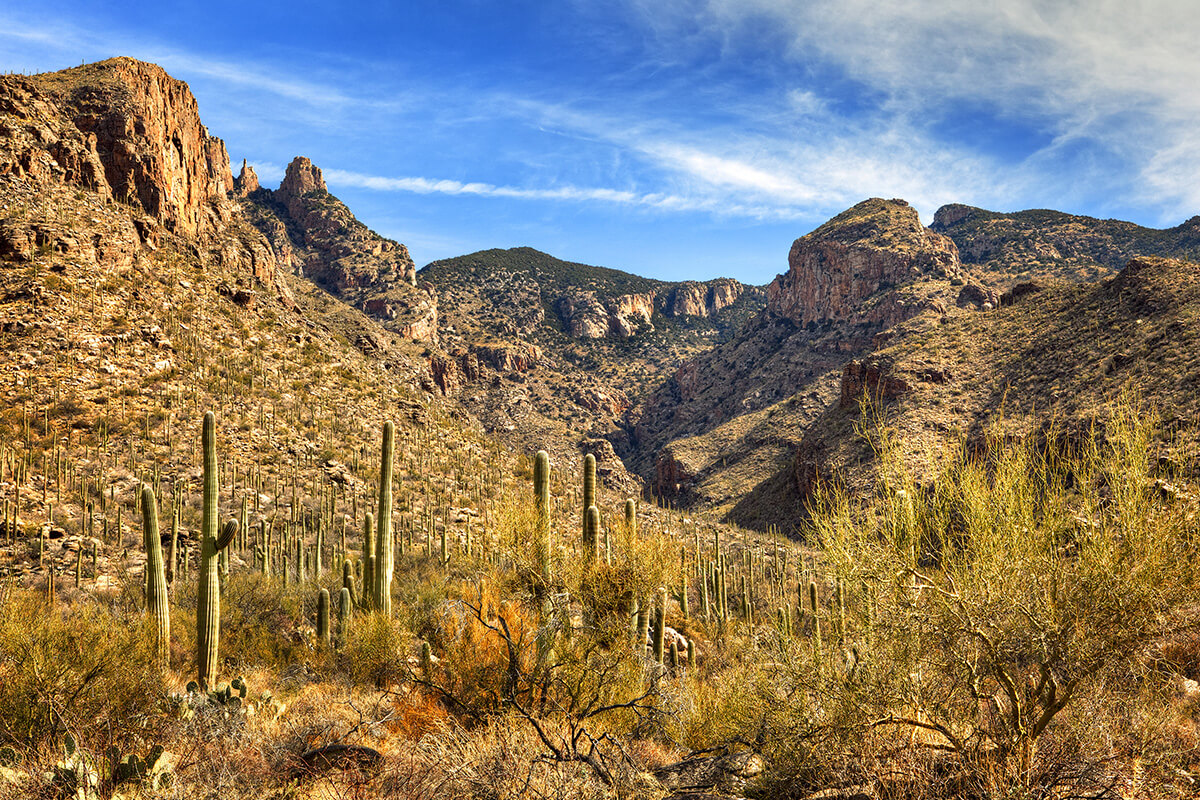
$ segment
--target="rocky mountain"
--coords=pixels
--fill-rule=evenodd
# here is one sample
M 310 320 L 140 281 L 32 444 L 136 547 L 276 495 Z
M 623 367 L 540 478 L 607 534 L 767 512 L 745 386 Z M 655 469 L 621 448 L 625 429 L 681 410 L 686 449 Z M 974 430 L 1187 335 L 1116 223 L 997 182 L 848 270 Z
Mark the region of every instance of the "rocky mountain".
M 277 280 L 277 261 L 267 240 L 243 220 L 228 197 L 233 181 L 223 141 L 210 135 L 199 119 L 196 103 L 187 86 L 157 66 L 126 58 L 117 59 L 39 76 L 4 76 L 0 81 L 0 175 L 10 177 L 0 228 L 0 257 L 26 261 L 48 251 L 60 253 L 76 268 L 112 260 L 125 265 L 158 248 L 168 236 L 187 237 L 201 265 L 222 272 L 233 290 L 249 294 L 258 291 L 286 295 L 286 287 Z M 117 203 L 135 213 L 82 212 L 74 219 L 69 211 L 94 204 L 107 210 Z M 76 192 L 83 203 L 56 202 Z
M 717 509 L 746 524 L 757 524 L 759 503 L 755 491 L 790 463 L 807 427 L 839 398 L 842 368 L 847 361 L 870 351 L 886 337 L 886 329 L 911 317 L 975 313 L 995 300 L 994 293 L 972 280 L 961 265 L 954 242 L 922 226 L 915 210 L 902 200 L 872 199 L 859 203 L 795 242 L 789 254 L 789 269 L 768 286 L 768 306 L 731 339 L 683 363 L 666 382 L 629 414 L 633 442 L 631 463 L 651 479 L 654 492 L 677 501 Z
M 1073 282 L 1091 282 L 1113 275 L 1136 256 L 1159 256 L 1200 260 L 1200 217 L 1194 217 L 1173 228 L 1154 229 L 1119 220 L 1104 220 L 1043 209 L 1000 213 L 960 204 L 949 204 L 937 210 L 931 228 L 955 241 L 963 262 L 973 266 L 983 278 L 1003 291 L 1018 282 L 1038 280 L 1065 280 Z
M 1122 392 L 1133 392 L 1142 406 L 1162 412 L 1162 441 L 1155 443 L 1170 474 L 1193 470 L 1200 407 L 1200 263 L 1140 256 L 1109 278 L 1090 284 L 1055 284 L 1041 289 L 1029 284 L 1005 297 L 998 310 L 985 314 L 957 314 L 940 321 L 922 316 L 897 327 L 885 346 L 844 366 L 838 398 L 806 430 L 786 478 L 797 499 L 790 506 L 796 514 L 818 477 L 838 479 L 860 492 L 871 490 L 873 453 L 869 439 L 856 433 L 862 422 L 860 403 L 865 391 L 880 419 L 903 435 L 904 447 L 917 474 L 932 475 L 934 455 L 962 445 L 982 453 L 996 437 L 1021 437 L 1053 431 L 1069 440 L 1102 423 Z
M 297 157 L 290 163 L 279 188 L 273 191 L 261 187 L 253 170 L 244 163 L 235 185 L 244 215 L 269 239 L 278 262 L 295 274 L 307 278 L 349 304 L 359 308 L 405 338 L 434 343 L 437 335 L 437 299 L 434 293 L 417 289 L 414 263 L 404 245 L 385 238 L 366 228 L 340 200 L 329 192 L 319 169 L 306 157 Z
M 297 427 L 264 429 L 274 415 L 306 414 L 311 422 L 323 407 L 373 417 L 382 403 L 433 401 L 438 397 L 415 329 L 388 329 L 330 292 L 367 301 L 393 293 L 425 299 L 435 315 L 433 296 L 412 287 L 413 267 L 405 249 L 366 230 L 324 187 L 319 171 L 302 158 L 294 162 L 279 192 L 262 189 L 248 167 L 235 182 L 223 143 L 205 130 L 189 89 L 155 65 L 119 58 L 52 74 L 0 77 L 0 342 L 6 354 L 0 409 L 9 435 L 33 407 L 43 412 L 42 430 L 94 432 L 126 425 L 127 413 L 143 414 L 146 433 L 177 420 L 184 397 L 190 410 L 209 402 L 241 414 L 253 441 L 238 443 L 278 458 L 280 453 L 315 453 L 318 445 Z M 364 442 L 376 435 L 363 427 Z M 227 399 L 236 386 L 237 403 Z
M 531 248 L 486 251 L 432 263 L 421 270 L 417 280 L 434 288 L 439 298 L 441 351 L 430 357 L 434 378 L 443 394 L 458 398 L 491 429 L 525 447 L 553 442 L 568 450 L 576 446 L 596 454 L 603 468 L 623 475 L 622 457 L 630 453 L 624 418 L 627 410 L 667 376 L 675 364 L 726 339 L 764 305 L 765 291 L 730 279 L 667 283 L 616 270 L 563 261 Z

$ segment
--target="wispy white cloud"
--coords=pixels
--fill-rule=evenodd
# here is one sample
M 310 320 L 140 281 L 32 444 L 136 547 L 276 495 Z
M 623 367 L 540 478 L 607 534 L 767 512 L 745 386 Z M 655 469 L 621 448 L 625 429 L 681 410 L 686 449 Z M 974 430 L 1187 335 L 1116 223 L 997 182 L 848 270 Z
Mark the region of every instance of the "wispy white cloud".
M 522 187 L 422 177 L 392 177 L 371 175 L 335 168 L 323 169 L 323 175 L 329 185 L 384 191 L 424 194 L 457 195 L 524 200 L 583 202 L 589 201 L 675 211 L 705 211 L 733 216 L 766 217 L 794 219 L 804 215 L 798 207 L 765 204 L 722 203 L 716 198 L 660 193 L 644 193 L 600 187 L 558 186 L 550 187 Z
M 918 133 L 962 104 L 1040 132 L 1050 141 L 1043 149 L 1028 154 L 1021 178 L 1051 202 L 1067 192 L 1123 192 L 1126 202 L 1158 207 L 1166 217 L 1200 206 L 1200 185 L 1194 178 L 1200 168 L 1200 95 L 1192 88 L 1200 84 L 1200 17 L 1192 0 L 1090 0 L 1086 3 L 1057 0 L 1007 0 L 1001 3 L 946 3 L 939 0 L 811 0 L 687 0 L 660 7 L 645 0 L 628 0 L 662 42 L 696 42 L 699 28 L 734 58 L 759 45 L 764 28 L 785 42 L 778 57 L 799 64 L 815 60 L 835 66 L 846 78 L 883 95 L 874 113 L 899 131 Z M 1082 147 L 1098 153 L 1095 159 L 1072 163 L 1069 156 Z M 934 140 L 926 143 L 945 149 L 948 143 Z M 804 89 L 790 96 L 804 101 Z

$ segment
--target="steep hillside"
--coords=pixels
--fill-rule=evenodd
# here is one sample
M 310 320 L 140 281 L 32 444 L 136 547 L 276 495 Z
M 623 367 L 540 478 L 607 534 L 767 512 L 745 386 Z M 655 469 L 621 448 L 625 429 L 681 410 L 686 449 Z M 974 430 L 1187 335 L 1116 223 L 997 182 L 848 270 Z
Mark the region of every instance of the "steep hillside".
M 1119 220 L 1105 220 L 1042 209 L 1000 213 L 959 204 L 950 204 L 937 210 L 931 228 L 951 238 L 957 245 L 963 262 L 976 267 L 989 282 L 1003 291 L 1017 282 L 1035 280 L 1064 280 L 1074 282 L 1091 282 L 1112 275 L 1135 256 L 1159 256 L 1200 260 L 1200 217 L 1194 217 L 1173 228 L 1154 229 Z
M 922 318 L 900 326 L 886 347 L 845 367 L 839 399 L 805 433 L 788 477 L 799 498 L 806 496 L 819 476 L 839 479 L 861 492 L 871 489 L 874 454 L 867 439 L 855 432 L 861 423 L 860 402 L 864 393 L 873 401 L 877 414 L 897 433 L 916 475 L 932 476 L 940 455 L 964 444 L 981 453 L 1004 437 L 1022 437 L 1054 427 L 1068 439 L 1080 440 L 1093 424 L 1102 424 L 1123 391 L 1134 391 L 1142 406 L 1162 413 L 1160 449 L 1168 474 L 1195 471 L 1200 448 L 1200 264 L 1180 260 L 1146 257 L 1132 260 L 1114 276 L 1097 284 L 1052 286 L 1041 290 L 1020 292 L 992 313 L 955 316 L 936 324 Z
M 364 311 L 404 338 L 426 342 L 437 341 L 437 298 L 433 293 L 416 289 L 415 266 L 404 245 L 385 238 L 366 228 L 339 199 L 329 193 L 320 170 L 306 157 L 297 157 L 290 163 L 280 187 L 273 191 L 261 187 L 254 171 L 244 163 L 235 184 L 242 214 L 267 237 L 281 266 L 299 276 L 307 278 L 345 302 Z
M 463 453 L 440 463 L 483 458 L 492 448 L 459 410 L 435 397 L 422 348 L 340 301 L 295 272 L 276 244 L 244 219 L 221 141 L 207 135 L 187 87 L 156 66 L 128 59 L 117 59 L 49 75 L 0 78 L 0 346 L 7 355 L 0 367 L 0 486 L 8 531 L 36 531 L 60 541 L 41 563 L 27 564 L 24 538 L 0 555 L 0 570 L 32 579 L 72 567 L 65 561 L 85 545 L 99 544 L 95 579 L 111 580 L 121 560 L 104 546 L 124 546 L 121 530 L 94 543 L 95 530 L 117 524 L 118 509 L 133 507 L 138 480 L 154 478 L 155 486 L 180 505 L 195 485 L 197 464 L 177 444 L 183 431 L 194 433 L 204 409 L 215 409 L 222 421 L 223 462 L 242 465 L 242 492 L 255 486 L 252 521 L 313 516 L 320 505 L 315 494 L 299 505 L 277 493 L 281 485 L 338 486 L 343 503 L 365 499 L 365 475 L 354 465 L 376 445 L 381 417 L 398 417 L 402 482 L 413 504 L 450 525 L 460 503 L 428 460 L 440 452 Z M 384 272 L 390 260 L 369 261 L 370 248 L 345 246 L 341 254 L 366 271 Z M 226 511 L 237 512 L 232 493 Z
M 420 270 L 418 280 L 435 288 L 439 299 L 441 352 L 432 358 L 435 379 L 444 394 L 458 398 L 490 428 L 511 440 L 574 443 L 595 454 L 604 467 L 623 472 L 620 458 L 630 452 L 623 425 L 625 412 L 671 372 L 672 366 L 725 340 L 763 306 L 764 291 L 727 278 L 701 282 L 660 282 L 616 270 L 562 261 L 530 248 L 491 250 L 433 263 Z
M 655 493 L 730 514 L 741 523 L 758 525 L 789 520 L 778 504 L 762 493 L 787 489 L 770 482 L 790 460 L 806 429 L 838 396 L 841 370 L 846 361 L 874 348 L 880 335 L 891 326 L 920 314 L 937 319 L 950 315 L 977 313 L 996 299 L 995 294 L 967 279 L 952 241 L 921 226 L 915 210 L 901 200 L 872 199 L 860 203 L 794 243 L 789 256 L 789 270 L 768 286 L 768 307 L 733 338 L 681 365 L 667 382 L 632 413 L 637 469 L 651 476 Z

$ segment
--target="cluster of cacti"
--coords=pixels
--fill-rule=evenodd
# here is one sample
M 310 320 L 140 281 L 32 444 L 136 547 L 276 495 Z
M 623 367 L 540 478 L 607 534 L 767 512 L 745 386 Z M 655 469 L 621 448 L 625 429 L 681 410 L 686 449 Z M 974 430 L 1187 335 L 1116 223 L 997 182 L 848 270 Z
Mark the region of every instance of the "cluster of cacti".
M 112 784 L 118 785 L 133 783 L 140 784 L 144 789 L 153 792 L 168 789 L 173 781 L 170 764 L 161 745 L 154 745 L 143 758 L 132 752 L 122 757 L 116 748 L 111 748 L 108 757 Z
M 186 691 L 189 697 L 201 703 L 207 703 L 236 708 L 244 705 L 248 697 L 248 686 L 243 677 L 239 676 L 223 687 L 211 690 L 207 690 L 203 685 L 195 681 L 189 682 L 186 687 Z
M 68 734 L 64 737 L 63 750 L 63 758 L 56 762 L 43 777 L 48 785 L 54 789 L 56 796 L 69 797 L 73 800 L 99 800 L 100 773 L 92 756 L 80 748 L 72 736 Z

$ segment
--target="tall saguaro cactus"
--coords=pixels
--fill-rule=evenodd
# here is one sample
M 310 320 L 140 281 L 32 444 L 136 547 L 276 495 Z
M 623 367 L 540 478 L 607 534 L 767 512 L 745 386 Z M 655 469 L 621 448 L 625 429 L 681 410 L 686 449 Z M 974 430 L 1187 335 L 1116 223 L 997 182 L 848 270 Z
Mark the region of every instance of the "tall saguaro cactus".
M 537 543 L 539 563 L 541 568 L 543 582 L 548 586 L 552 578 L 550 527 L 550 465 L 548 453 L 544 450 L 539 450 L 535 458 L 533 478 L 537 519 Z
M 383 434 L 379 491 L 379 500 L 376 523 L 375 561 L 373 595 L 373 607 L 390 617 L 391 611 L 391 587 L 394 567 L 393 563 L 392 504 L 392 486 L 394 443 L 395 431 L 393 422 L 389 420 L 384 423 Z
M 148 612 L 155 622 L 155 643 L 156 657 L 161 665 L 165 665 L 168 659 L 170 636 L 170 616 L 166 575 L 158 523 L 157 502 L 151 486 L 143 484 L 141 490 L 144 541 L 147 559 L 146 564 L 146 600 Z
M 590 507 L 597 505 L 596 500 L 596 460 L 593 454 L 589 453 L 584 457 L 583 468 L 583 507 L 585 510 Z
M 364 516 L 364 541 L 362 555 L 362 578 L 361 603 L 366 610 L 372 608 L 375 590 L 374 571 L 376 562 L 375 549 L 375 520 L 373 512 L 367 511 Z
M 215 436 L 215 417 L 211 411 L 205 414 L 202 432 L 203 460 L 203 487 L 200 560 L 197 608 L 197 661 L 198 683 L 202 689 L 207 689 L 217 674 L 220 616 L 220 588 L 218 572 L 218 553 L 228 546 L 236 534 L 238 527 L 236 520 L 229 520 L 219 532 L 217 523 L 218 509 L 218 483 Z

